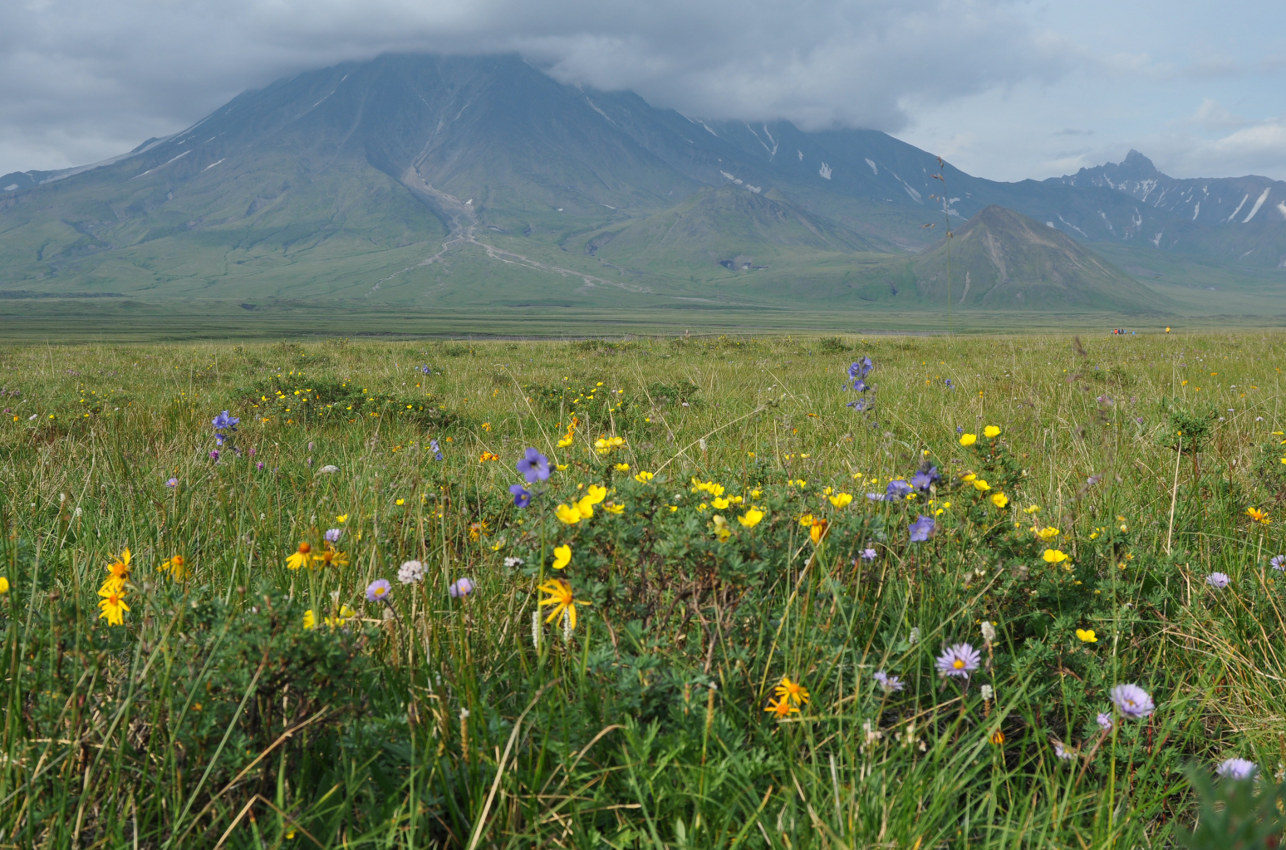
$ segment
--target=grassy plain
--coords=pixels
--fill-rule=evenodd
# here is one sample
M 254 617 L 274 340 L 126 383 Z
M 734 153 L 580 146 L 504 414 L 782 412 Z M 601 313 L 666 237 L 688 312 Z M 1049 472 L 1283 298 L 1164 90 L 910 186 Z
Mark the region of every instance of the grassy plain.
M 1273 804 L 1286 757 L 1282 644 L 1286 510 L 1286 337 L 1268 332 L 1107 335 L 663 337 L 565 342 L 369 341 L 36 345 L 0 347 L 0 556 L 4 718 L 0 750 L 0 846 L 163 847 L 1158 847 L 1179 845 L 1194 823 L 1214 835 L 1241 828 L 1262 846 L 1282 825 Z M 517 465 L 531 447 L 551 460 L 549 479 L 527 484 Z M 1261 781 L 1211 780 L 1228 758 L 1254 761 Z M 867 392 L 844 389 L 850 363 L 871 358 Z M 1156 706 L 1128 705 L 1115 687 L 1137 684 Z M 217 444 L 213 420 L 224 410 L 241 421 Z M 124 571 L 122 611 L 103 582 Z M 525 485 L 531 504 L 516 506 L 512 486 Z M 558 609 L 573 594 L 575 628 Z

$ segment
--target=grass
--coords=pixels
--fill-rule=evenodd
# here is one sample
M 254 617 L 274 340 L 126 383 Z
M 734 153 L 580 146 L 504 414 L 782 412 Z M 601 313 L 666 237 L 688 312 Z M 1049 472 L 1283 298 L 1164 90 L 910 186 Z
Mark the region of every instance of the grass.
M 1158 847 L 1179 845 L 1194 825 L 1224 838 L 1239 830 L 1257 847 L 1282 830 L 1270 793 L 1282 770 L 1280 648 L 1286 578 L 1269 560 L 1285 552 L 1284 338 L 1265 331 L 1108 336 L 1082 335 L 713 337 L 559 341 L 453 340 L 8 345 L 0 354 L 0 650 L 5 661 L 0 757 L 0 846 L 473 847 Z M 110 565 L 128 566 L 120 626 L 98 616 Z M 1136 719 L 1113 707 L 1113 687 L 1141 685 L 1156 710 Z M 941 675 L 938 658 L 961 642 L 979 651 L 968 678 Z M 1257 763 L 1263 782 L 1209 781 L 1217 765 L 1234 756 Z M 552 461 L 548 480 L 527 482 L 515 465 L 533 447 Z M 850 363 L 871 357 L 867 392 L 842 389 Z M 218 445 L 212 420 L 224 410 L 241 421 Z M 933 466 L 938 480 L 907 498 L 904 483 Z M 913 543 L 911 525 L 933 516 L 934 532 Z M 793 702 L 776 689 L 795 682 L 810 696 Z M 876 671 L 899 677 L 903 689 L 880 688 Z M 516 507 L 511 486 L 524 485 L 532 503 Z M 379 578 L 392 582 L 386 598 L 367 590 Z M 557 606 L 576 604 L 574 629 Z M 447 593 L 463 577 L 471 593 Z

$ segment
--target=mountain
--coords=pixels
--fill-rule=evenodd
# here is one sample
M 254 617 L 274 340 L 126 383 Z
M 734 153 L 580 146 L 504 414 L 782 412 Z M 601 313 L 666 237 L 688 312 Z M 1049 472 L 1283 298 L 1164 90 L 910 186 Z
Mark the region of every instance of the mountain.
M 0 179 L 0 298 L 123 295 L 146 300 L 201 299 L 243 304 L 355 304 L 443 308 L 599 306 L 612 309 L 705 304 L 788 306 L 917 298 L 936 306 L 934 246 L 944 230 L 956 229 L 952 265 L 968 274 L 960 304 L 990 309 L 1074 304 L 1126 310 L 1149 302 L 1115 270 L 1085 252 L 1094 243 L 1130 251 L 1129 269 L 1152 275 L 1154 254 L 1185 258 L 1168 268 L 1193 268 L 1196 257 L 1276 269 L 1273 253 L 1286 231 L 1286 186 L 1266 185 L 1234 215 L 1231 182 L 1204 181 L 1201 213 L 1175 200 L 1196 187 L 1163 177 L 1141 156 L 1059 180 L 1001 183 L 972 176 L 886 134 L 867 130 L 802 131 L 788 122 L 705 121 L 652 106 L 633 93 L 598 91 L 561 84 L 515 56 L 465 57 L 390 55 L 303 73 L 242 94 L 183 132 L 148 142 L 109 162 L 61 172 L 23 172 Z M 1039 222 L 1005 218 L 1001 206 Z

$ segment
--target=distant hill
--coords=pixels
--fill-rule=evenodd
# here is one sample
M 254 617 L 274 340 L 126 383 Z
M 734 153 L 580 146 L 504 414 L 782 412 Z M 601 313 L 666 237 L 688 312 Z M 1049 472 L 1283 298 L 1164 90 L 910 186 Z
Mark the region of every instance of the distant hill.
M 1140 156 L 1061 180 L 1007 184 L 976 178 L 883 133 L 865 130 L 803 131 L 787 122 L 706 121 L 653 107 L 631 92 L 599 92 L 562 84 L 515 56 L 465 57 L 390 55 L 300 74 L 242 94 L 176 136 L 152 140 L 106 163 L 58 172 L 22 172 L 0 179 L 0 297 L 121 294 L 133 298 L 470 308 L 497 304 L 629 308 L 707 303 L 786 307 L 921 299 L 925 309 L 938 309 L 934 246 L 945 228 L 954 228 L 952 300 L 964 308 L 1006 309 L 1075 304 L 1120 311 L 1158 302 L 1127 277 L 1059 236 L 1129 251 L 1128 267 L 1170 284 L 1195 262 L 1243 263 L 1263 274 L 1276 273 L 1286 230 L 1286 186 L 1268 181 L 1168 181 Z M 997 205 L 1028 216 L 1038 225 L 1004 217 Z

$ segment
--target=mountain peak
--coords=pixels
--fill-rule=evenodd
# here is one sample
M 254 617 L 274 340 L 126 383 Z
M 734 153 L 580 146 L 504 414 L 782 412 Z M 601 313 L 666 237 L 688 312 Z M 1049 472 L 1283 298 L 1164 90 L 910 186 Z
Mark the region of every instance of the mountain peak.
M 1135 177 L 1153 177 L 1159 174 L 1153 162 L 1147 157 L 1135 149 L 1131 149 L 1120 164 L 1120 168 Z

